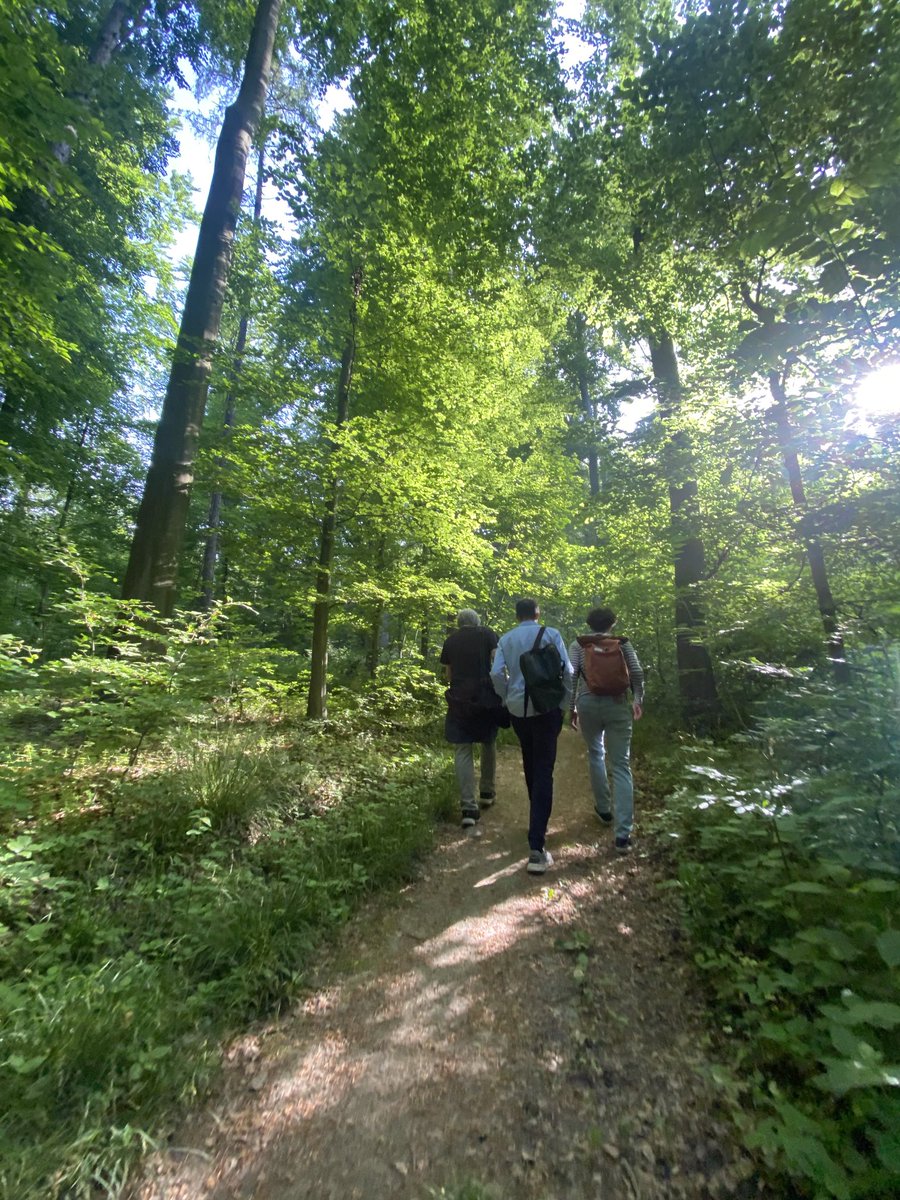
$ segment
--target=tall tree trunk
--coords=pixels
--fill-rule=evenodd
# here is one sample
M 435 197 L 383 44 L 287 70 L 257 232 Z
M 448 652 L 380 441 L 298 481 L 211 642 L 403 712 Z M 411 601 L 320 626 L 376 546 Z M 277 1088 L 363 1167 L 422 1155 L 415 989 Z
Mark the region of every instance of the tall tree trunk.
M 123 597 L 151 601 L 165 617 L 174 607 L 177 569 L 187 516 L 196 454 L 206 403 L 213 357 L 216 348 L 250 146 L 263 110 L 282 0 L 258 0 L 239 97 L 227 108 L 219 139 L 210 190 L 199 233 L 198 243 L 171 371 L 123 585 Z
M 374 678 L 379 664 L 381 631 L 384 608 L 383 602 L 379 602 L 375 606 L 370 623 L 368 645 L 366 655 L 366 673 L 369 678 Z
M 133 31 L 141 22 L 150 4 L 150 0 L 114 0 L 97 34 L 88 56 L 88 62 L 92 67 L 107 68 L 114 54 L 128 39 Z M 66 140 L 53 145 L 53 152 L 59 163 L 64 166 L 69 162 L 72 152 L 72 141 Z M 74 99 L 86 107 L 91 101 L 90 83 L 88 88 L 75 94 Z
M 837 609 L 830 586 L 823 547 L 818 537 L 813 534 L 805 534 L 799 527 L 798 534 L 803 542 L 809 564 L 819 612 L 828 645 L 828 651 L 836 681 L 842 684 L 850 682 L 850 670 L 847 662 L 844 643 L 837 619 Z M 770 391 L 775 403 L 769 414 L 776 432 L 795 508 L 804 514 L 808 512 L 808 504 L 788 408 L 788 400 L 783 381 L 778 372 L 773 370 L 769 374 Z
M 669 435 L 666 454 L 666 469 L 674 559 L 676 650 L 679 691 L 685 720 L 692 729 L 709 729 L 719 718 L 719 706 L 716 683 L 709 652 L 702 639 L 705 623 L 705 616 L 698 590 L 705 573 L 705 554 L 700 532 L 700 518 L 692 448 L 689 436 L 677 423 L 682 391 L 676 354 L 670 335 L 663 328 L 649 338 L 653 372 L 663 418 L 675 425 Z
M 577 346 L 576 351 L 575 368 L 581 402 L 586 417 L 591 424 L 591 439 L 587 448 L 590 495 L 595 498 L 600 492 L 599 468 L 597 450 L 594 441 L 594 422 L 596 418 L 596 406 L 590 397 L 587 361 L 586 319 L 581 312 L 576 312 L 574 320 Z
M 378 600 L 374 606 L 369 627 L 369 632 L 365 663 L 366 673 L 369 679 L 374 678 L 379 664 L 381 632 L 385 606 L 383 600 Z M 379 540 L 376 561 L 377 570 L 380 576 L 385 566 L 386 550 L 386 539 L 383 535 Z
M 306 715 L 309 719 L 321 719 L 327 715 L 327 671 L 328 631 L 331 597 L 331 583 L 340 488 L 336 478 L 332 484 L 321 527 L 316 579 L 316 599 L 314 603 L 311 651 L 311 670 Z M 349 328 L 343 351 L 337 393 L 336 426 L 339 430 L 348 420 L 351 385 L 356 351 L 357 303 L 362 281 L 361 271 L 356 271 L 352 278 L 352 293 Z
M 223 492 L 218 488 L 211 494 L 203 559 L 201 570 L 202 591 L 200 601 L 202 609 L 208 611 L 212 606 L 215 583 L 215 574 L 219 551 L 221 517 L 224 505 Z M 223 427 L 226 432 L 233 426 L 236 412 L 237 387 L 242 371 L 249 329 L 249 315 L 245 312 L 240 319 L 228 392 L 226 397 Z M 261 217 L 265 155 L 265 142 L 259 146 L 257 166 L 257 178 L 254 201 L 253 218 L 254 227 L 258 227 Z M 224 460 L 220 458 L 218 464 L 221 470 L 224 465 Z
M 90 64 L 100 67 L 107 67 L 116 50 L 120 48 L 139 24 L 150 5 L 150 0 L 114 0 L 96 37 L 89 58 Z
M 91 418 L 87 418 L 82 424 L 74 454 L 74 460 L 64 501 L 58 518 L 55 539 L 58 545 L 63 546 L 63 534 L 75 495 L 78 478 L 84 466 L 83 452 L 91 426 Z M 42 577 L 39 598 L 35 616 L 36 623 L 43 631 L 43 619 L 50 587 L 50 571 L 45 570 Z

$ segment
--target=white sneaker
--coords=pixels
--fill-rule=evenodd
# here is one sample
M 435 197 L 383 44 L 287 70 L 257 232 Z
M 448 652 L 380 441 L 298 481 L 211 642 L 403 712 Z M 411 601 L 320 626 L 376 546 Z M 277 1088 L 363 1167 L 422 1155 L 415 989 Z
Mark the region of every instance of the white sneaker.
M 527 872 L 531 874 L 544 874 L 548 868 L 553 865 L 553 858 L 549 851 L 544 850 L 542 851 L 531 851 L 529 857 L 527 865 Z

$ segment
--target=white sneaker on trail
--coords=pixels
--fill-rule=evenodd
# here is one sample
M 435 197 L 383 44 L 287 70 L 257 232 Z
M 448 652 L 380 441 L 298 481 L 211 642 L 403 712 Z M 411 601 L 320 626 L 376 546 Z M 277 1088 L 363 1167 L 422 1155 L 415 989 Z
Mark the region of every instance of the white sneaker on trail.
M 528 873 L 533 874 L 544 874 L 548 868 L 553 865 L 553 858 L 549 851 L 544 850 L 542 851 L 531 851 L 526 868 Z

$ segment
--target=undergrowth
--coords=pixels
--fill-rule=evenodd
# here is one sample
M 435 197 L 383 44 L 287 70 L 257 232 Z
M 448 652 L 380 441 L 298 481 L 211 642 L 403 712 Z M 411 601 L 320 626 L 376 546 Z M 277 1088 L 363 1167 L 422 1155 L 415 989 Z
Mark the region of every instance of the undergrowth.
M 771 696 L 754 730 L 723 745 L 691 741 L 656 766 L 674 785 L 661 826 L 673 846 L 677 886 L 699 965 L 714 1003 L 722 1062 L 715 1071 L 744 1139 L 775 1185 L 816 1200 L 887 1200 L 900 1194 L 900 753 L 896 680 L 885 664 L 872 661 L 852 688 L 841 689 L 796 675 Z
M 409 873 L 416 854 L 429 844 L 435 814 L 448 812 L 450 793 L 446 755 L 429 750 L 440 690 L 408 662 L 383 670 L 367 692 L 336 694 L 329 721 L 312 726 L 296 720 L 297 658 L 248 647 L 219 616 L 162 630 L 165 646 L 139 650 L 135 613 L 75 592 L 72 605 L 90 605 L 92 626 L 66 659 L 43 664 L 24 646 L 7 642 L 0 705 L 6 718 L 0 816 L 0 1192 L 6 1200 L 117 1196 L 135 1157 L 164 1133 L 179 1105 L 205 1089 L 217 1067 L 222 1039 L 254 1015 L 271 1010 L 301 985 L 318 942 L 345 919 L 362 893 Z M 405 719 L 397 719 L 397 694 L 407 697 Z

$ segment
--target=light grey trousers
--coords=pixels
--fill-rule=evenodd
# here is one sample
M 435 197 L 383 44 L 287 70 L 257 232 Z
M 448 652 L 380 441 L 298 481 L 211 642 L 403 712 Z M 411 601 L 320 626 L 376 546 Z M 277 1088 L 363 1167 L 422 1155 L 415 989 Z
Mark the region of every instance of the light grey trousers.
M 608 697 L 582 693 L 577 700 L 578 723 L 581 734 L 587 746 L 590 778 L 595 808 L 600 813 L 615 812 L 615 837 L 627 837 L 632 833 L 634 816 L 633 789 L 630 755 L 633 721 L 631 704 Z M 607 759 L 612 781 L 612 796 L 607 771 Z
M 459 787 L 461 808 L 479 807 L 476 793 L 474 749 L 476 743 L 460 743 L 454 745 L 456 775 Z M 493 740 L 481 743 L 480 770 L 480 782 L 479 791 L 484 792 L 493 792 L 495 788 L 496 744 Z

